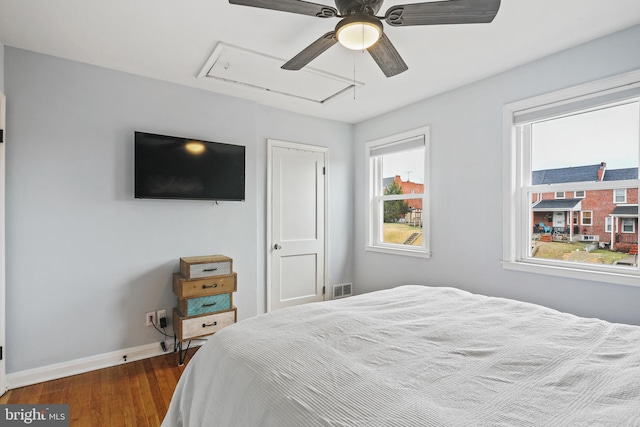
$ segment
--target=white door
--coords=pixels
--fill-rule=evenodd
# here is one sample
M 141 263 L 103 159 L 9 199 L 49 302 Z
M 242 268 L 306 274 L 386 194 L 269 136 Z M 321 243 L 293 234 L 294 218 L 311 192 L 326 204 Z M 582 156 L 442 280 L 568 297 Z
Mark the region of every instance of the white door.
M 326 274 L 325 255 L 326 247 L 325 238 L 326 228 L 326 148 L 272 140 L 268 140 L 268 230 L 267 241 L 269 246 L 267 250 L 267 311 L 295 305 L 323 300 Z
M 4 94 L 0 91 L 0 131 L 2 134 L 0 141 L 0 396 L 6 391 L 5 370 L 5 281 L 5 188 L 5 154 L 6 128 L 5 123 L 6 99 Z
M 555 213 L 554 211 L 553 222 L 553 226 L 556 227 L 565 227 L 565 214 L 564 212 L 556 211 Z

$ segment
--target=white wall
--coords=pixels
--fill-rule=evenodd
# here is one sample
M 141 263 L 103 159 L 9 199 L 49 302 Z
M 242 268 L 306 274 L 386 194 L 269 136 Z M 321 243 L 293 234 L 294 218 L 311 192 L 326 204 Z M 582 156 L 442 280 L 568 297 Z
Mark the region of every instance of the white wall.
M 580 315 L 598 317 L 613 321 L 640 324 L 640 287 L 635 287 L 557 278 L 550 276 L 502 270 L 502 106 L 507 103 L 640 68 L 640 25 L 632 28 L 545 58 L 493 77 L 432 98 L 357 125 L 355 131 L 355 196 L 356 218 L 364 219 L 365 197 L 365 175 L 364 142 L 425 125 L 431 125 L 432 204 L 432 258 L 428 260 L 364 252 L 365 225 L 355 222 L 355 288 L 359 293 L 404 284 L 420 284 L 457 287 L 478 293 L 508 297 L 538 303 Z
M 8 374 L 161 341 L 160 335 L 144 325 L 144 312 L 177 305 L 171 286 L 171 274 L 178 270 L 179 257 L 219 253 L 233 257 L 238 279 L 238 292 L 233 296 L 240 320 L 263 312 L 265 283 L 263 263 L 265 240 L 264 210 L 265 174 L 264 141 L 267 137 L 284 138 L 330 146 L 338 174 L 347 192 L 353 187 L 348 169 L 351 152 L 338 146 L 350 142 L 351 126 L 320 119 L 301 120 L 299 116 L 265 108 L 243 100 L 11 48 L 5 48 L 5 74 L 11 144 L 7 146 L 7 338 L 6 353 Z M 209 202 L 141 200 L 133 199 L 133 130 L 139 130 L 247 145 L 246 202 L 222 202 L 218 207 Z M 350 241 L 343 231 L 352 215 L 340 196 L 337 200 L 335 227 L 330 230 L 332 248 L 346 258 L 329 273 L 333 281 L 351 280 L 349 265 Z

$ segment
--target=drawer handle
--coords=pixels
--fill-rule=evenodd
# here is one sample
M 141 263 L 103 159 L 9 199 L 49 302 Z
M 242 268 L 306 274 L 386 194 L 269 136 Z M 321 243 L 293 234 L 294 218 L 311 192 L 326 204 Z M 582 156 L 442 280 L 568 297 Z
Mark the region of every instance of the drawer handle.
M 202 289 L 213 288 L 217 288 L 218 284 L 215 284 L 215 283 L 211 285 L 202 285 Z
M 209 272 L 216 271 L 219 269 L 217 268 L 210 268 L 208 269 L 203 269 L 204 272 Z
M 214 301 L 213 303 L 207 304 L 203 304 L 202 307 L 208 307 L 215 306 L 216 304 Z
M 216 326 L 217 324 L 217 323 L 215 320 L 214 322 L 207 324 L 203 323 L 202 326 L 204 328 L 211 326 Z

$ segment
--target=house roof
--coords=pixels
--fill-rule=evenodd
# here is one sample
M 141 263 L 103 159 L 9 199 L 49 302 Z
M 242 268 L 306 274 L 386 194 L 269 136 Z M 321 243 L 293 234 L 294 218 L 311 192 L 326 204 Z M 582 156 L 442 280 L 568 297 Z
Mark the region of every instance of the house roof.
M 601 167 L 601 164 L 572 167 L 540 170 L 532 172 L 532 181 L 533 185 L 550 184 L 575 182 L 598 181 L 598 171 Z M 615 181 L 633 179 L 638 179 L 638 168 L 627 168 L 623 169 L 606 169 L 603 181 Z
M 555 199 L 553 200 L 542 200 L 533 206 L 532 211 L 558 211 L 581 210 L 581 203 L 582 199 Z
M 625 180 L 638 179 L 638 168 L 626 168 L 624 169 L 620 169 L 606 170 L 603 181 L 614 181 Z
M 612 216 L 621 216 L 634 217 L 638 217 L 638 206 L 636 205 L 626 205 L 622 206 L 616 206 L 614 210 L 611 213 Z

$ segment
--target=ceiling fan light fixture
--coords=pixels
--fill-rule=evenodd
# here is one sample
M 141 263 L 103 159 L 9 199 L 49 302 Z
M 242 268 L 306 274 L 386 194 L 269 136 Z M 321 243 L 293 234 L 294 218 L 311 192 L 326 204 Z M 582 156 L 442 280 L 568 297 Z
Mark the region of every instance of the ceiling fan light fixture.
M 366 14 L 359 13 L 347 17 L 341 20 L 336 27 L 335 33 L 337 41 L 347 48 L 354 50 L 360 50 L 367 49 L 378 41 L 382 35 L 383 28 L 381 22 L 376 18 Z

